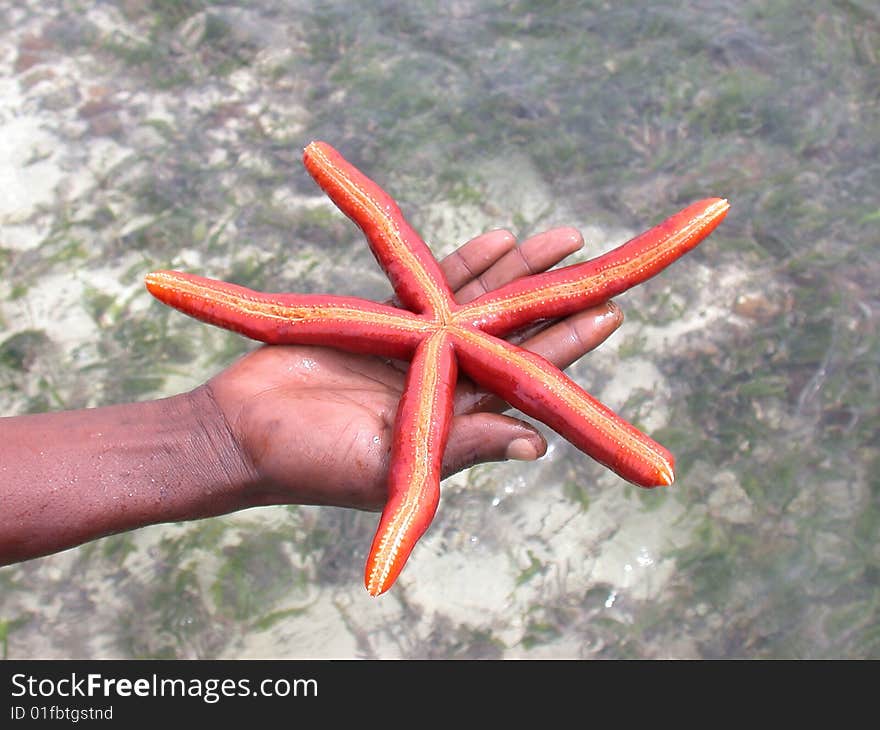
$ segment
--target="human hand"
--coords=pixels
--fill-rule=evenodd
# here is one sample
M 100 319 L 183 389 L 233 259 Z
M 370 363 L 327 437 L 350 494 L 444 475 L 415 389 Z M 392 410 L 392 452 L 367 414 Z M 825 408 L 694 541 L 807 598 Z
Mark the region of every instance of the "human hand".
M 322 504 L 376 510 L 386 501 L 386 482 L 393 424 L 408 364 L 316 346 L 264 346 L 248 354 L 201 387 L 210 395 L 228 427 L 245 471 L 251 475 L 232 502 L 240 508 L 277 503 Z M 576 229 L 559 228 L 535 236 L 518 245 L 511 233 L 499 230 L 476 237 L 443 260 L 440 265 L 461 304 L 514 279 L 552 267 L 584 243 Z M 482 462 L 510 459 L 533 460 L 544 454 L 547 442 L 530 424 L 500 413 L 509 406 L 461 377 L 456 390 L 455 413 L 443 463 L 444 477 Z M 517 343 L 564 368 L 600 344 L 622 323 L 622 312 L 609 302 L 584 311 L 539 330 L 521 334 Z

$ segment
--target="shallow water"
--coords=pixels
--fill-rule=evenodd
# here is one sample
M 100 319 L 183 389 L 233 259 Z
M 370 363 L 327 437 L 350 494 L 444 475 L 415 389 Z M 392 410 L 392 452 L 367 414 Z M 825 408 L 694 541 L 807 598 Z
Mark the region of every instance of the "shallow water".
M 382 299 L 388 287 L 355 227 L 326 205 L 298 161 L 309 139 L 324 138 L 386 187 L 439 256 L 482 230 L 507 226 L 521 238 L 554 225 L 576 225 L 588 239 L 582 258 L 615 245 L 700 197 L 729 197 L 732 213 L 707 242 L 658 278 L 619 298 L 628 320 L 614 338 L 569 370 L 576 380 L 677 453 L 677 485 L 663 492 L 632 488 L 548 432 L 550 453 L 536 464 L 486 464 L 447 480 L 437 518 L 392 592 L 370 600 L 360 582 L 375 515 L 304 507 L 263 508 L 200 522 L 152 527 L 0 570 L 0 637 L 8 657 L 879 657 L 880 361 L 877 285 L 880 263 L 880 16 L 873 2 L 688 3 L 510 2 L 403 3 L 299 2 L 5 2 L 0 5 L 0 414 L 9 415 L 161 397 L 195 387 L 253 346 L 243 338 L 202 325 L 151 301 L 141 278 L 154 268 L 178 268 L 267 290 L 331 291 Z

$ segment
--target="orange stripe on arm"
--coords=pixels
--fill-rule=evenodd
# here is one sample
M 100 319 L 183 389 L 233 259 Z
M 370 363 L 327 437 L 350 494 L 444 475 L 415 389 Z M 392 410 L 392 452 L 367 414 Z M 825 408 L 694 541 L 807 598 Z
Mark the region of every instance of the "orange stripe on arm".
M 439 332 L 427 339 L 418 347 L 411 363 L 395 421 L 389 476 L 389 496 L 365 567 L 365 585 L 371 595 L 376 596 L 388 590 L 397 578 L 416 543 L 431 523 L 438 504 L 442 462 L 452 417 L 457 368 L 452 346 L 446 333 Z
M 350 351 L 400 358 L 408 358 L 430 325 L 422 318 L 409 312 L 358 298 L 326 295 L 273 294 L 257 292 L 242 286 L 175 271 L 157 271 L 146 275 L 146 288 L 160 301 L 202 321 L 237 332 L 256 340 L 271 344 L 310 344 L 331 346 Z
M 462 308 L 458 315 L 459 321 L 467 321 L 496 336 L 502 336 L 538 318 L 559 318 L 601 303 L 654 276 L 705 239 L 725 217 L 729 208 L 727 200 L 712 198 L 694 203 L 661 223 L 608 253 L 583 263 L 520 279 L 480 297 Z
M 548 425 L 580 449 L 628 481 L 643 487 L 668 486 L 674 481 L 674 459 L 669 452 L 580 388 L 547 360 L 533 353 L 515 347 L 504 341 L 477 331 L 461 328 L 453 336 L 459 363 L 462 370 L 479 385 L 495 392 L 513 406 Z
M 364 233 L 375 257 L 388 276 L 399 299 L 406 307 L 415 311 L 438 314 L 449 309 L 454 300 L 439 265 L 428 247 L 406 220 L 394 200 L 378 185 L 345 159 L 338 151 L 325 142 L 314 141 L 305 148 L 303 158 L 305 166 L 315 180 L 342 212 L 354 221 Z

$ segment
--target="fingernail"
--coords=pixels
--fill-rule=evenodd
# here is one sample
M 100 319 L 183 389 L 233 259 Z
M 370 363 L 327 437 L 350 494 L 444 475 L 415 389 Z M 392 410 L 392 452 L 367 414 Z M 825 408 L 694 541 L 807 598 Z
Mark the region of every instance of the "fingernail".
M 623 321 L 624 317 L 623 310 L 613 301 L 608 301 L 607 306 L 609 315 L 614 317 L 615 321 L 619 323 Z
M 508 445 L 505 453 L 505 457 L 510 460 L 531 461 L 538 459 L 538 453 L 532 441 L 525 438 L 517 438 Z
M 579 230 L 573 228 L 568 231 L 568 246 L 572 253 L 580 249 L 584 246 L 584 240 Z

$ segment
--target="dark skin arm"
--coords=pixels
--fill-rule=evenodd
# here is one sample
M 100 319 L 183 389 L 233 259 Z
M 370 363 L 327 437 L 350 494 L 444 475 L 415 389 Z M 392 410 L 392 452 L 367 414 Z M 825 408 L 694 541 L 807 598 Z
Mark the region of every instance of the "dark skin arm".
M 393 424 L 407 364 L 311 346 L 266 346 L 256 349 L 195 390 L 160 400 L 0 419 L 0 565 L 53 553 L 100 537 L 156 523 L 196 519 L 267 504 L 320 504 L 374 510 L 382 508 Z M 493 231 L 468 242 L 441 263 L 460 303 L 520 276 L 549 268 L 582 245 L 581 235 L 572 229 L 553 229 L 518 245 L 507 231 Z M 508 459 L 533 460 L 544 454 L 547 442 L 532 426 L 501 413 L 507 406 L 462 380 L 457 388 L 455 416 L 443 464 L 446 476 L 478 463 Z M 564 368 L 605 340 L 623 320 L 619 309 L 610 303 L 577 314 L 527 337 L 520 344 Z

